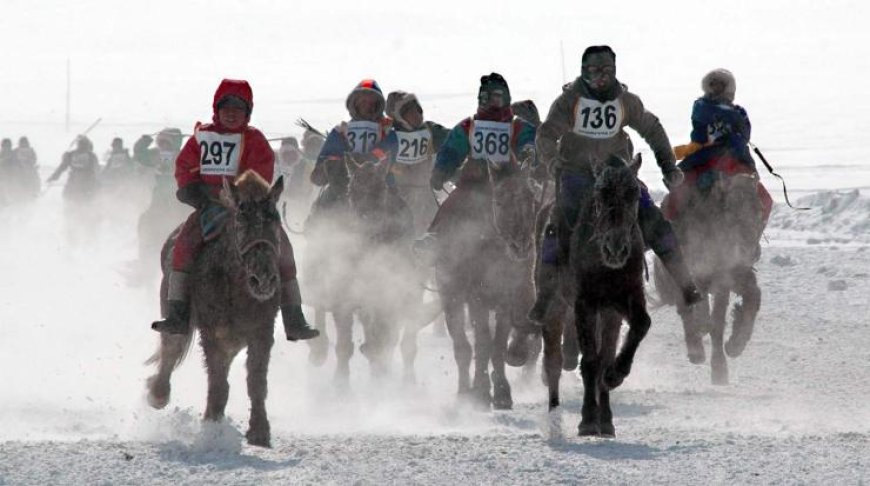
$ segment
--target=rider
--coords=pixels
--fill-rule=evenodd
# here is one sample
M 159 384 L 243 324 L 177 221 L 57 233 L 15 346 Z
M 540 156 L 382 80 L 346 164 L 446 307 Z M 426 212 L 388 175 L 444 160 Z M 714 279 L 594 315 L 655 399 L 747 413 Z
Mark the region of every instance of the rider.
M 76 144 L 76 148 L 72 151 L 65 152 L 62 157 L 62 162 L 46 181 L 52 182 L 58 179 L 69 168 L 70 174 L 64 187 L 63 196 L 70 199 L 87 199 L 95 193 L 97 186 L 97 175 L 99 164 L 97 157 L 94 153 L 92 143 L 86 136 L 78 136 Z
M 443 190 L 443 185 L 458 172 L 458 181 L 455 189 L 442 204 L 429 227 L 428 233 L 418 241 L 417 248 L 426 252 L 433 247 L 442 222 L 450 219 L 453 213 L 464 210 L 465 203 L 471 194 L 483 191 L 488 194 L 487 163 L 520 165 L 535 158 L 535 128 L 512 113 L 509 86 L 499 73 L 481 76 L 478 97 L 478 106 L 476 114 L 463 120 L 452 129 L 438 153 L 430 178 L 430 187 L 436 191 Z
M 15 157 L 18 163 L 25 167 L 35 167 L 37 162 L 37 157 L 35 151 L 31 146 L 27 137 L 22 135 L 19 140 L 17 146 L 14 151 Z
M 177 158 L 175 175 L 179 188 L 177 194 L 178 199 L 196 209 L 183 225 L 177 236 L 172 255 L 172 271 L 169 276 L 168 300 L 169 310 L 166 319 L 152 323 L 152 329 L 175 334 L 189 333 L 189 315 L 187 278 L 199 251 L 205 243 L 219 232 L 222 221 L 227 217 L 227 211 L 216 199 L 225 178 L 233 178 L 249 169 L 255 171 L 266 180 L 271 180 L 274 168 L 274 154 L 265 137 L 258 129 L 248 125 L 253 105 L 252 87 L 245 81 L 224 79 L 215 92 L 213 104 L 213 124 L 197 124 L 194 135 L 188 141 Z M 282 229 L 281 234 L 279 270 L 281 275 L 281 310 L 287 339 L 292 341 L 317 337 L 319 332 L 309 327 L 304 318 L 292 249 L 288 238 Z M 200 150 L 209 150 L 209 155 L 219 151 L 221 159 L 226 159 L 226 164 L 212 164 Z
M 757 175 L 755 163 L 749 151 L 751 124 L 745 109 L 734 103 L 737 82 L 730 70 L 716 69 L 704 75 L 701 84 L 703 95 L 694 102 L 691 118 L 693 127 L 690 144 L 673 147 L 677 160 L 682 160 L 679 165 L 686 175 L 686 184 L 672 191 L 663 204 L 667 218 L 673 219 L 685 202 L 688 189 L 693 186 L 701 190 L 709 189 L 719 174 L 731 175 L 740 173 Z M 762 217 L 766 225 L 772 206 L 772 198 L 760 182 L 756 186 L 762 205 Z
M 326 207 L 338 200 L 346 193 L 346 188 L 349 181 L 345 160 L 349 156 L 357 162 L 371 161 L 376 162 L 386 160 L 389 156 L 383 148 L 384 141 L 389 131 L 391 120 L 384 116 L 385 100 L 381 89 L 374 79 L 364 79 L 347 95 L 346 106 L 351 118 L 349 122 L 343 122 L 330 131 L 321 149 L 311 176 L 312 183 L 318 186 L 328 185 L 327 189 L 322 192 L 316 203 L 316 207 Z
M 626 160 L 631 160 L 633 148 L 629 136 L 623 129 L 626 125 L 637 131 L 651 147 L 669 188 L 680 186 L 684 175 L 676 166 L 668 138 L 657 117 L 645 109 L 640 99 L 616 80 L 615 52 L 608 46 L 590 46 L 582 55 L 582 72 L 579 78 L 563 87 L 563 93 L 554 101 L 546 120 L 539 130 L 537 145 L 541 159 L 546 162 L 556 181 L 556 201 L 551 218 L 556 224 L 550 223 L 545 229 L 541 264 L 538 271 L 537 298 L 529 318 L 540 322 L 545 315 L 556 289 L 558 267 L 567 262 L 570 236 L 584 201 L 589 198 L 594 183 L 591 164 L 601 164 L 614 155 Z M 697 302 L 701 297 L 683 260 L 681 251 L 671 226 L 653 202 L 646 188 L 641 184 L 642 190 L 638 218 L 645 242 L 658 255 L 682 291 L 684 300 L 690 304 Z
M 114 174 L 125 175 L 132 167 L 132 158 L 130 157 L 129 150 L 123 146 L 123 140 L 119 137 L 115 137 L 112 141 L 110 150 L 106 155 L 106 163 L 102 172 L 109 174 L 116 173 Z
M 424 121 L 423 110 L 419 101 L 414 94 L 396 90 L 388 95 L 386 106 L 387 115 L 393 119 L 393 128 L 386 141 L 387 150 L 391 155 L 391 164 L 388 182 L 408 205 L 414 215 L 415 234 L 419 235 L 430 223 L 437 209 L 437 205 L 428 183 L 435 155 L 447 137 L 449 130 L 441 125 L 431 121 Z

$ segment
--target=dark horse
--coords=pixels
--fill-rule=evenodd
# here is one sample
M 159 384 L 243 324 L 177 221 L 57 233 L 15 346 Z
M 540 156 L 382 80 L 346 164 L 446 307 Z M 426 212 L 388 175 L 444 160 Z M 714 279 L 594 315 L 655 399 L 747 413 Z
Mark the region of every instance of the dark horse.
M 268 364 L 273 343 L 274 322 L 279 306 L 278 248 L 281 222 L 275 205 L 283 189 L 283 179 L 279 178 L 271 189 L 266 181 L 252 171 L 247 171 L 232 185 L 225 184 L 221 196 L 222 203 L 229 211 L 228 221 L 219 237 L 206 245 L 197 259 L 191 278 L 191 327 L 199 332 L 208 375 L 208 392 L 204 420 L 218 421 L 223 418 L 229 391 L 227 376 L 234 357 L 247 346 L 247 384 L 251 407 L 249 426 L 246 436 L 249 444 L 270 447 L 270 429 L 265 406 Z M 159 350 L 147 361 L 158 365 L 157 373 L 147 379 L 148 401 L 153 408 L 163 408 L 169 401 L 171 374 L 187 354 L 194 332 L 184 335 L 162 334 Z M 166 309 L 167 276 L 170 270 L 170 259 L 175 233 L 164 244 L 162 253 L 164 277 L 161 286 L 161 308 Z
M 730 176 L 720 176 L 705 193 L 692 187 L 688 188 L 688 198 L 673 222 L 674 227 L 692 274 L 705 297 L 699 305 L 687 308 L 679 297 L 673 281 L 656 258 L 654 275 L 656 286 L 664 303 L 675 304 L 683 323 L 688 356 L 692 363 L 701 364 L 706 360 L 702 337 L 709 330 L 711 337 L 711 378 L 713 384 L 725 385 L 729 382 L 726 356 L 737 357 L 742 353 L 752 334 L 757 313 L 760 307 L 761 293 L 753 267 L 758 257 L 758 245 L 764 226 L 761 203 L 757 195 L 758 180 L 756 174 L 739 174 Z M 733 326 L 730 338 L 725 342 L 724 337 L 729 299 L 732 292 L 741 297 L 741 302 L 735 305 L 732 311 Z M 711 294 L 713 298 L 711 310 L 709 298 Z
M 505 168 L 498 171 L 467 162 L 461 170 L 458 190 L 462 190 L 464 199 L 461 211 L 454 211 L 450 220 L 445 220 L 439 233 L 435 263 L 436 279 L 449 335 L 453 341 L 454 355 L 458 371 L 458 391 L 461 396 L 468 396 L 477 404 L 485 408 L 510 409 L 513 405 L 510 385 L 505 374 L 506 352 L 508 336 L 518 319 L 526 319 L 525 315 L 533 299 L 529 258 L 518 258 L 531 247 L 531 240 L 510 245 L 498 235 L 500 231 L 511 232 L 516 230 L 503 225 L 499 232 L 495 226 L 515 223 L 505 220 L 495 220 L 492 194 L 493 186 L 498 187 L 504 182 L 511 186 L 520 179 L 506 178 L 517 167 Z M 465 310 L 466 306 L 474 333 L 474 352 L 466 336 Z M 490 311 L 495 314 L 495 332 L 490 331 Z M 475 363 L 473 381 L 469 377 L 472 356 Z M 530 196 L 527 192 L 517 191 L 517 198 Z M 490 172 L 490 180 L 481 172 Z M 493 368 L 491 378 L 489 372 L 490 362 Z
M 581 210 L 570 241 L 569 264 L 564 266 L 560 278 L 560 290 L 545 319 L 544 336 L 544 365 L 549 395 L 549 407 L 552 411 L 560 405 L 559 384 L 562 368 L 571 369 L 576 361 L 577 351 L 571 342 L 573 335 L 562 330 L 575 324 L 582 359 L 580 364 L 584 393 L 579 434 L 586 436 L 615 436 L 609 399 L 610 391 L 620 385 L 630 372 L 637 348 L 650 327 L 650 318 L 647 312 L 643 283 L 644 247 L 637 218 L 640 190 L 636 175 L 640 162 L 639 157 L 630 165 L 615 157 L 587 171 L 596 180 L 591 196 L 580 202 Z M 536 247 L 540 261 L 544 221 L 538 221 Z M 628 322 L 629 331 L 620 350 L 618 344 L 623 319 Z M 567 352 L 563 358 L 563 338 Z M 570 312 L 573 303 L 573 317 Z

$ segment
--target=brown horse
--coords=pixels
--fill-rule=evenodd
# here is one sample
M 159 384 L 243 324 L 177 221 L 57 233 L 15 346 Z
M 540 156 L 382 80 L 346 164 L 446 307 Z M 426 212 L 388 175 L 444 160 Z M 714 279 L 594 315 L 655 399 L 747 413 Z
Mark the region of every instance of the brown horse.
M 725 385 L 729 381 L 726 355 L 736 357 L 742 353 L 752 334 L 757 313 L 760 307 L 761 293 L 753 267 L 759 256 L 758 245 L 764 225 L 760 200 L 757 196 L 758 179 L 754 173 L 719 177 L 708 191 L 703 193 L 694 188 L 689 188 L 688 199 L 673 224 L 692 274 L 706 299 L 689 309 L 677 295 L 677 290 L 670 276 L 656 258 L 654 275 L 657 288 L 664 303 L 675 304 L 683 323 L 688 356 L 692 363 L 701 364 L 706 360 L 702 336 L 709 331 L 711 335 L 711 378 L 713 384 Z M 742 299 L 732 310 L 733 327 L 731 337 L 725 343 L 726 316 L 732 291 Z M 711 310 L 709 298 L 710 294 L 713 298 Z
M 279 306 L 279 287 L 278 258 L 280 219 L 275 205 L 283 189 L 283 179 L 279 178 L 271 189 L 266 181 L 252 171 L 247 171 L 232 185 L 225 184 L 220 199 L 231 215 L 220 236 L 206 245 L 197 259 L 190 279 L 191 291 L 191 328 L 199 331 L 208 375 L 208 392 L 204 420 L 218 421 L 223 418 L 229 391 L 227 376 L 234 357 L 247 346 L 247 384 L 251 407 L 249 426 L 246 436 L 249 444 L 270 447 L 270 427 L 265 408 L 268 364 L 273 343 L 274 322 Z M 169 401 L 171 374 L 185 357 L 193 336 L 193 331 L 186 335 L 161 334 L 160 348 L 147 362 L 157 364 L 157 373 L 147 379 L 149 405 L 162 409 Z M 174 232 L 166 242 L 162 251 L 164 277 L 161 286 L 161 308 L 166 309 L 167 276 L 171 268 L 169 257 L 175 236 Z

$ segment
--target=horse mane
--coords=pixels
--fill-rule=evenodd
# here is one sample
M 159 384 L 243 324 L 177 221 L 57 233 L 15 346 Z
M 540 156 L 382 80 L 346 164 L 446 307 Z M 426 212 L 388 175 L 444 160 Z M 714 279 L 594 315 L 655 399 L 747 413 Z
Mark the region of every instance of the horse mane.
M 271 186 L 260 174 L 248 168 L 244 173 L 237 177 L 234 184 L 239 203 L 260 201 L 268 197 Z

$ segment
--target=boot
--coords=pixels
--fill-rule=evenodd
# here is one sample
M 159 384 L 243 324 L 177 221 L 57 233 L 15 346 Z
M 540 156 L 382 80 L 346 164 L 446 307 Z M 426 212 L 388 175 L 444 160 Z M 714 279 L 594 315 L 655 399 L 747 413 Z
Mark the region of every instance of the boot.
M 281 312 L 287 340 L 292 341 L 312 339 L 320 335 L 319 331 L 310 327 L 305 318 L 301 306 L 301 295 L 297 279 L 293 278 L 288 281 L 282 282 L 281 297 Z
M 316 329 L 311 328 L 307 322 L 302 311 L 301 305 L 289 305 L 280 307 L 287 340 L 291 341 L 306 340 L 318 337 L 321 333 Z
M 162 320 L 156 321 L 152 323 L 151 328 L 156 331 L 183 335 L 189 333 L 190 329 L 189 318 L 189 307 L 187 287 L 187 273 L 183 272 L 172 271 L 169 276 L 168 281 L 168 315 Z
M 687 306 L 691 306 L 701 301 L 703 297 L 695 284 L 683 258 L 681 251 L 678 248 L 664 254 L 658 255 L 668 272 L 671 276 L 681 293 L 684 302 Z
M 541 248 L 541 256 L 535 276 L 536 292 L 536 300 L 528 315 L 529 320 L 542 325 L 545 317 L 558 288 L 559 263 L 566 258 L 560 258 L 560 244 L 555 225 L 546 226 Z

